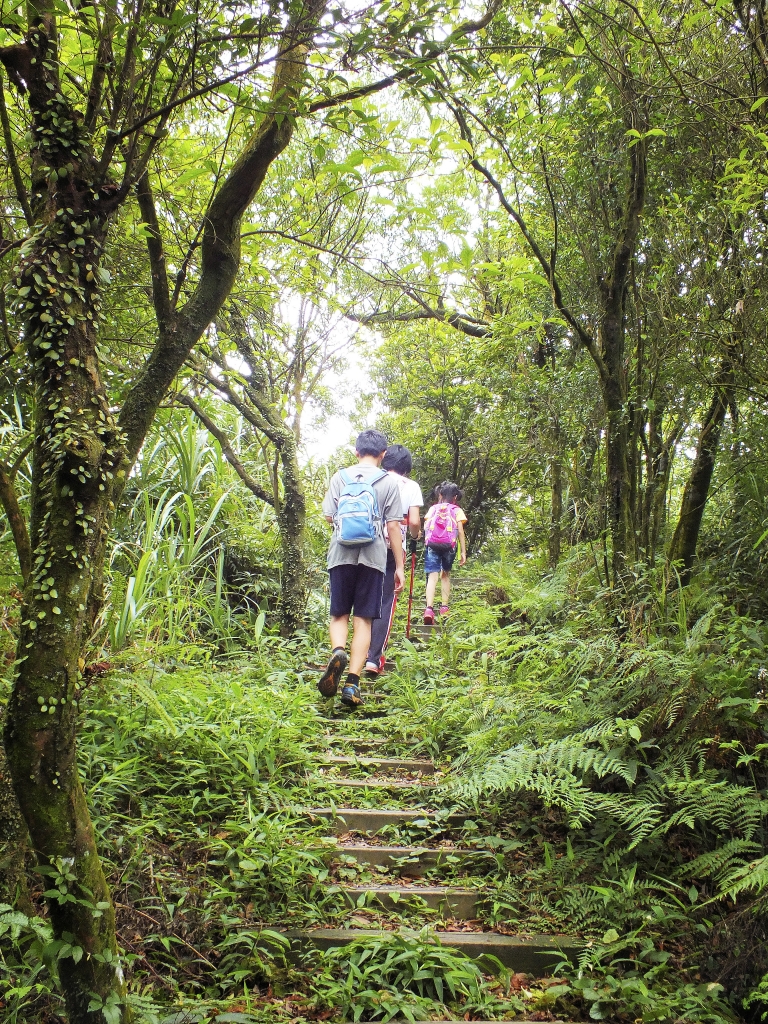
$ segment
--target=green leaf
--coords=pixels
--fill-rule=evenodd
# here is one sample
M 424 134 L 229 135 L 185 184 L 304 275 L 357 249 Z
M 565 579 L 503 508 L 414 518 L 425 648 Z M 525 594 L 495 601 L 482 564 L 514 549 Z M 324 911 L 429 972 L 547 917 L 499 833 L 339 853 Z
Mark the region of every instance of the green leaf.
M 182 173 L 179 177 L 174 179 L 174 186 L 180 186 L 186 184 L 203 175 L 209 173 L 208 167 L 193 167 Z

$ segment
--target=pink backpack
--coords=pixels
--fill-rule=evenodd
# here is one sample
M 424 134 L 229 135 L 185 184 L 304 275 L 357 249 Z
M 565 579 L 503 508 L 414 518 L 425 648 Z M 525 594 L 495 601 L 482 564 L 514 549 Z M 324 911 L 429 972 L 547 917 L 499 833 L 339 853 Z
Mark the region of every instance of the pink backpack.
M 458 506 L 448 502 L 440 502 L 429 509 L 425 518 L 425 544 L 436 551 L 448 552 L 455 549 L 458 541 L 458 522 L 456 511 Z

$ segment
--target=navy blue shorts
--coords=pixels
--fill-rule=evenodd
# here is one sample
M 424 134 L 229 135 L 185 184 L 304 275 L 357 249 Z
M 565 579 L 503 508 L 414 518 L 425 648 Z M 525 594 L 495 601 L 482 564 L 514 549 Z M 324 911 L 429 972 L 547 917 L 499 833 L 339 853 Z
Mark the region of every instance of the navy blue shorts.
M 437 551 L 428 546 L 425 548 L 424 570 L 427 575 L 432 573 L 444 571 L 450 573 L 456 557 L 458 546 L 448 551 Z
M 347 616 L 352 612 L 356 616 L 369 619 L 377 619 L 381 617 L 384 577 L 384 573 L 363 564 L 344 564 L 330 568 L 330 613 L 332 617 Z

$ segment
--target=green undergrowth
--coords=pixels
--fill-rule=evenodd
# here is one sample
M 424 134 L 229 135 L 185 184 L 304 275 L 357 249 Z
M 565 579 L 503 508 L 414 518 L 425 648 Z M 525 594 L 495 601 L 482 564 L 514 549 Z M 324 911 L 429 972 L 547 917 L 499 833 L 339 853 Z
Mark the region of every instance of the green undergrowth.
M 139 1022 L 181 1022 L 476 1017 L 515 1019 L 531 1012 L 571 1020 L 687 1022 L 757 1020 L 768 1010 L 764 931 L 766 771 L 765 625 L 734 612 L 725 595 L 696 583 L 682 596 L 656 577 L 638 578 L 631 603 L 620 609 L 576 558 L 555 577 L 544 577 L 532 563 L 501 563 L 457 575 L 451 615 L 427 644 L 404 639 L 404 608 L 399 609 L 391 649 L 398 667 L 375 685 L 385 695 L 386 719 L 334 713 L 315 691 L 316 668 L 327 654 L 322 622 L 293 642 L 262 632 L 249 650 L 217 657 L 208 650 L 127 650 L 92 673 L 83 701 L 79 753 L 82 775 L 110 882 Z M 361 868 L 333 846 L 326 822 L 309 823 L 301 809 L 329 805 L 405 806 L 410 802 L 467 815 L 463 826 L 421 821 L 389 828 L 378 840 L 396 845 L 452 845 L 477 851 L 470 862 L 450 853 L 422 879 L 477 889 L 482 923 L 505 932 L 580 935 L 585 943 L 578 966 L 563 964 L 549 981 L 480 978 L 469 960 L 434 943 L 432 932 L 443 920 L 412 897 L 386 912 L 364 897 L 353 907 L 341 888 L 347 884 L 395 881 L 410 859 L 387 870 Z M 53 958 L 43 910 L 36 919 L 0 911 L 2 997 L 9 1023 L 59 1021 Z M 381 739 L 379 754 L 433 757 L 442 771 L 438 787 L 420 796 L 344 789 L 318 780 L 331 739 L 335 752 L 350 751 L 354 741 Z M 296 969 L 279 929 L 317 924 L 389 928 L 379 945 L 365 941 Z
M 529 564 L 496 564 L 470 586 L 458 587 L 450 621 L 427 646 L 404 643 L 392 687 L 391 707 L 416 747 L 452 763 L 443 793 L 480 822 L 479 829 L 511 844 L 503 871 L 488 879 L 488 919 L 499 926 L 582 935 L 591 942 L 581 973 L 559 999 L 591 1008 L 594 1018 L 622 1019 L 620 1007 L 642 1020 L 758 1019 L 768 1006 L 759 980 L 768 968 L 765 951 L 766 838 L 767 666 L 765 623 L 733 611 L 727 595 L 699 581 L 681 593 L 660 573 L 637 576 L 630 603 L 618 604 L 576 556 L 554 577 L 544 577 Z

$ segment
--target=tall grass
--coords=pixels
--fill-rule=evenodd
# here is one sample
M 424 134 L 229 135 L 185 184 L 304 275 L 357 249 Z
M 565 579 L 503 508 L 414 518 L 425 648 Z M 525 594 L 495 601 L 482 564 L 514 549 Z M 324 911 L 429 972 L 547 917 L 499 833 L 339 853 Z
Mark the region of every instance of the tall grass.
M 96 639 L 106 641 L 112 653 L 124 651 L 132 644 L 159 646 L 181 653 L 188 644 L 206 646 L 215 651 L 232 650 L 248 641 L 260 610 L 260 600 L 277 592 L 276 574 L 269 570 L 270 561 L 278 558 L 273 510 L 267 506 L 250 509 L 256 499 L 244 495 L 219 448 L 189 413 L 175 415 L 148 443 L 128 491 L 130 502 L 117 521 L 116 538 L 110 552 L 108 572 L 108 597 Z M 257 582 L 239 567 L 243 559 L 229 554 L 242 543 L 242 535 L 257 539 L 261 574 Z

